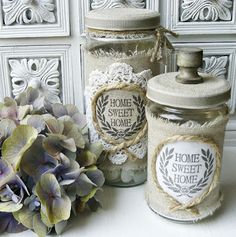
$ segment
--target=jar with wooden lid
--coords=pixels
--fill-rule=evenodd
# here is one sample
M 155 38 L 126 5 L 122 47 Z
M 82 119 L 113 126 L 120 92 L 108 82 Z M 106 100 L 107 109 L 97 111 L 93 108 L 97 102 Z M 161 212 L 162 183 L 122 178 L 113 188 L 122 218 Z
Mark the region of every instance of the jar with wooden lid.
M 206 74 L 199 74 L 197 70 L 202 64 L 202 50 L 198 49 L 181 49 L 177 56 L 177 63 L 180 69 L 178 73 L 169 73 L 160 75 L 151 79 L 148 83 L 147 95 L 148 99 L 147 113 L 148 127 L 148 179 L 146 191 L 146 197 L 148 204 L 152 210 L 162 216 L 172 220 L 187 222 L 195 222 L 211 215 L 221 206 L 222 199 L 222 194 L 220 190 L 220 178 L 225 129 L 229 117 L 228 108 L 226 103 L 230 98 L 230 85 L 226 80 Z
M 84 45 L 85 53 L 86 102 L 86 109 L 90 138 L 91 143 L 99 141 L 103 144 L 104 150 L 104 156 L 99 162 L 106 178 L 106 183 L 111 185 L 120 186 L 131 186 L 143 183 L 146 179 L 147 157 L 147 124 L 145 115 L 146 95 L 146 88 L 148 80 L 159 73 L 157 61 L 151 60 L 156 43 L 156 30 L 159 25 L 159 15 L 157 12 L 145 9 L 123 8 L 119 9 L 113 9 L 95 10 L 88 13 L 85 20 L 86 30 L 86 41 Z

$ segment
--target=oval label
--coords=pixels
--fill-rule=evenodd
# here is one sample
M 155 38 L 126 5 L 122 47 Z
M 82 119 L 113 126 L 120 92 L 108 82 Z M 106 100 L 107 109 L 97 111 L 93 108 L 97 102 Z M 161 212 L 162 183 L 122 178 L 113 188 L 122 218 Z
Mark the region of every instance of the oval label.
M 216 154 L 219 154 L 215 147 L 210 144 L 205 143 L 198 141 L 178 141 L 164 145 L 160 151 L 157 155 L 156 160 L 156 174 L 157 180 L 160 186 L 164 191 L 181 204 L 186 205 L 191 204 L 195 200 L 203 198 L 210 188 L 213 182 L 216 171 L 219 158 Z
M 106 91 L 102 93 L 97 97 L 96 104 L 96 113 L 95 124 L 97 124 L 98 132 L 106 136 L 109 143 L 112 138 L 113 144 L 119 144 L 119 143 L 131 140 L 141 132 L 146 123 L 145 110 L 146 100 L 144 92 L 141 90 L 133 90 L 129 89 L 129 85 L 125 87 L 120 89 L 113 89 Z

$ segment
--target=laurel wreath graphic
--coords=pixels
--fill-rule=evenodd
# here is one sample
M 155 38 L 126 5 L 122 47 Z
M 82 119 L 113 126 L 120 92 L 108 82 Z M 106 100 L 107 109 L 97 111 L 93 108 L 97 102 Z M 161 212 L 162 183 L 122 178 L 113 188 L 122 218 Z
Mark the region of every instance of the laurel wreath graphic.
M 198 183 L 193 185 L 189 187 L 184 187 L 174 182 L 173 180 L 169 175 L 167 168 L 170 160 L 173 158 L 174 154 L 174 148 L 173 148 L 169 150 L 168 147 L 163 152 L 160 157 L 160 165 L 159 169 L 161 173 L 163 178 L 163 182 L 169 189 L 178 194 L 179 194 L 178 197 L 183 196 L 187 196 L 191 198 L 192 198 L 192 194 L 194 194 L 201 190 L 205 187 L 207 186 L 209 178 L 213 171 L 213 165 L 214 159 L 213 155 L 210 151 L 209 149 L 205 150 L 201 148 L 201 157 L 203 160 L 205 165 L 206 171 L 205 169 L 204 175 L 198 182 Z
M 101 124 L 101 129 L 103 130 L 112 137 L 116 140 L 123 138 L 123 139 L 127 140 L 141 130 L 146 120 L 145 113 L 145 103 L 143 99 L 142 99 L 140 95 L 136 96 L 133 95 L 133 103 L 136 107 L 138 115 L 137 117 L 137 121 L 132 124 L 133 125 L 126 129 L 116 129 L 116 128 L 111 126 L 111 125 L 107 120 L 106 122 L 106 118 L 104 114 L 107 104 L 108 106 L 109 100 L 109 95 L 103 96 L 105 95 L 101 95 L 97 101 L 97 105 L 96 110 L 97 118 L 100 120 Z

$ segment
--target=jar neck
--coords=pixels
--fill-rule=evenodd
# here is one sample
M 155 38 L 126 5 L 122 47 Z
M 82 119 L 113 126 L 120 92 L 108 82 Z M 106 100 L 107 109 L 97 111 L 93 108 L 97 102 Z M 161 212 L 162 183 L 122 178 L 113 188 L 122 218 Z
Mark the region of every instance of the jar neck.
M 116 31 L 104 30 L 100 30 L 88 28 L 86 30 L 86 34 L 87 38 L 97 40 L 104 40 L 102 41 L 109 40 L 117 40 L 115 41 L 124 40 L 140 40 L 153 39 L 156 37 L 156 33 L 155 29 L 147 30 L 140 30 L 120 31 Z

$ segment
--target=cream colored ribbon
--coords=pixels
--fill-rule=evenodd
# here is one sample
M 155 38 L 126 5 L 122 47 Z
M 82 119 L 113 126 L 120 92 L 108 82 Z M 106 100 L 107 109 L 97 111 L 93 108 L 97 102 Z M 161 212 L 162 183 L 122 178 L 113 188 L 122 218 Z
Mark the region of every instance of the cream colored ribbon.
M 169 34 L 175 37 L 178 37 L 178 34 L 161 26 L 159 26 L 156 30 L 156 38 L 157 38 L 153 53 L 151 58 L 151 62 L 154 62 L 156 59 L 159 63 L 159 61 L 163 60 L 163 51 L 165 55 L 165 60 L 175 48 L 173 46 L 167 37 L 166 34 Z M 164 64 L 167 64 L 167 62 L 164 62 Z

